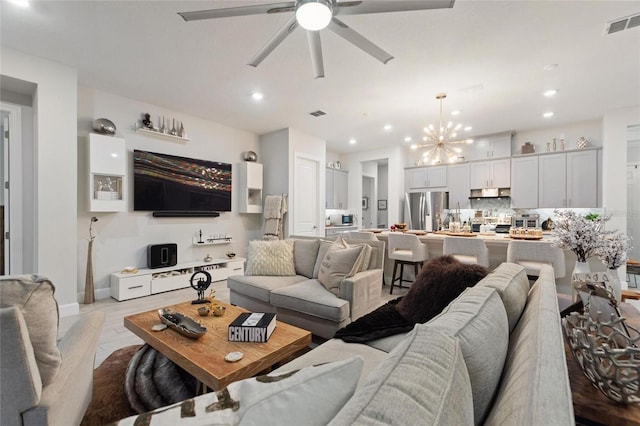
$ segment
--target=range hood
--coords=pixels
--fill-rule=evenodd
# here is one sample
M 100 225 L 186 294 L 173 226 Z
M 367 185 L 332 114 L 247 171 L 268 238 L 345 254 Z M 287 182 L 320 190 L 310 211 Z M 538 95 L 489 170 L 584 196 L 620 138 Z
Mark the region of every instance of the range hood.
M 473 189 L 471 190 L 469 199 L 491 199 L 510 198 L 510 188 L 485 188 L 483 189 Z

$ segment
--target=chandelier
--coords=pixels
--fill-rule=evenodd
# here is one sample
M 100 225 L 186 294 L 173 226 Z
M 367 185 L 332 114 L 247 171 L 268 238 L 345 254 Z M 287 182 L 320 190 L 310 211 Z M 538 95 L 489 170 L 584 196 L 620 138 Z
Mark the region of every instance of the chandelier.
M 417 165 L 432 164 L 439 164 L 443 162 L 443 157 L 450 163 L 455 162 L 462 150 L 454 145 L 473 143 L 473 139 L 461 139 L 457 140 L 457 132 L 462 126 L 462 124 L 453 125 L 453 122 L 449 121 L 445 126 L 443 123 L 443 109 L 442 104 L 447 95 L 444 93 L 440 93 L 435 96 L 440 101 L 440 120 L 438 129 L 431 124 L 423 129 L 426 134 L 423 138 L 424 143 L 411 145 L 411 149 L 417 149 L 426 148 L 422 155 L 422 158 L 416 162 Z

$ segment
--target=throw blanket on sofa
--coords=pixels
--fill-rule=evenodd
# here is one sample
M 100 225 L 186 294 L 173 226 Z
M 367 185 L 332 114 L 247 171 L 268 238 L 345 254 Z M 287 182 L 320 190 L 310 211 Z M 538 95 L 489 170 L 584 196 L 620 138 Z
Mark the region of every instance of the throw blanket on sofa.
M 350 343 L 362 343 L 384 337 L 407 332 L 413 329 L 415 323 L 405 320 L 396 309 L 396 305 L 403 297 L 399 297 L 376 309 L 336 332 L 335 337 Z
M 480 265 L 463 264 L 452 256 L 446 255 L 432 259 L 426 264 L 418 275 L 405 296 L 389 302 L 336 332 L 335 337 L 351 343 L 361 343 L 409 331 L 418 323 L 425 323 L 436 316 L 468 287 L 472 287 L 488 274 L 488 270 Z

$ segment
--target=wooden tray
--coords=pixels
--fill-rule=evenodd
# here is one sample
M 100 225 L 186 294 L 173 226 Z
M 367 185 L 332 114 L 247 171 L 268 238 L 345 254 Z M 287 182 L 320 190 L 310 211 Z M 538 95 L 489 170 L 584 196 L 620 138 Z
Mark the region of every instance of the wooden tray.
M 428 232 L 427 231 L 417 230 L 406 230 L 405 233 L 410 234 L 416 235 L 420 236 L 427 235 Z
M 509 234 L 509 237 L 514 239 L 531 240 L 540 240 L 544 237 L 543 236 L 539 236 L 527 235 L 528 234 L 521 235 Z
M 365 232 L 380 233 L 384 230 L 383 229 L 379 229 L 378 228 L 374 229 L 364 229 L 361 231 Z
M 478 233 L 466 232 L 457 232 L 459 233 L 454 232 L 444 231 L 436 231 L 433 233 L 451 236 L 470 237 L 476 237 Z

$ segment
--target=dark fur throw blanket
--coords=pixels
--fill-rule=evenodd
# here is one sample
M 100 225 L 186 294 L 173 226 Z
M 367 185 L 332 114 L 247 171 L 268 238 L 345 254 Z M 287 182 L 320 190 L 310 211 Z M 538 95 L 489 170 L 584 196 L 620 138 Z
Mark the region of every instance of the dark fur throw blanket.
M 472 287 L 488 274 L 489 270 L 479 265 L 469 265 L 461 263 L 452 256 L 447 255 L 432 259 L 426 264 L 418 275 L 405 296 L 389 302 L 336 332 L 335 337 L 351 343 L 361 343 L 392 335 L 410 331 L 416 323 L 425 323 L 436 316 L 468 287 Z

